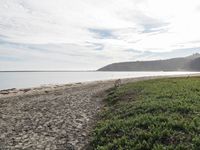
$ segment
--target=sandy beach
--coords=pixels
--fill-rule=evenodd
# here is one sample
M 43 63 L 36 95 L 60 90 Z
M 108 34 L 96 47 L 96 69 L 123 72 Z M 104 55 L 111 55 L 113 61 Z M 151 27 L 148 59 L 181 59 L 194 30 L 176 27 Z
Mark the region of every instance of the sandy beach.
M 89 140 L 90 132 L 95 124 L 98 116 L 97 115 L 103 106 L 102 99 L 106 96 L 104 91 L 114 86 L 115 80 L 108 80 L 104 81 L 100 81 L 60 85 L 54 85 L 46 87 L 42 87 L 25 89 L 13 89 L 0 91 L 0 149 L 40 149 L 50 150 L 59 149 L 57 150 L 73 149 L 77 150 L 85 148 Z M 163 78 L 164 76 L 157 76 L 153 77 L 146 77 L 122 79 L 122 84 L 130 82 L 158 78 Z M 180 75 L 174 76 L 165 76 L 166 77 L 189 76 L 187 75 Z M 199 74 L 189 75 L 190 76 L 199 76 Z

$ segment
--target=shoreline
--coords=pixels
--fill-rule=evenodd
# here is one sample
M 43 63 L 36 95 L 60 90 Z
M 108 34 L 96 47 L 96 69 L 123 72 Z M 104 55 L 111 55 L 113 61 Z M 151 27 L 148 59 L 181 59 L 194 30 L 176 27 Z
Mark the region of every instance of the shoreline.
M 73 149 L 80 150 L 85 148 L 89 142 L 91 136 L 91 132 L 98 118 L 98 114 L 103 108 L 105 103 L 102 100 L 106 97 L 105 91 L 108 89 L 113 87 L 116 80 L 93 81 L 80 83 L 46 87 L 40 87 L 29 90 L 25 92 L 21 89 L 19 93 L 9 94 L 6 96 L 0 97 L 0 136 L 0 148 L 5 149 L 36 149 L 40 150 L 45 149 Z M 199 72 L 198 74 L 165 76 L 157 76 L 121 79 L 122 84 L 144 80 L 163 78 L 196 76 L 200 76 Z
M 24 95 L 29 94 L 40 93 L 44 93 L 48 94 L 48 92 L 55 90 L 57 90 L 65 88 L 71 88 L 75 87 L 80 86 L 91 84 L 101 83 L 106 82 L 113 82 L 119 79 L 123 82 L 121 83 L 125 83 L 137 80 L 144 79 L 144 80 L 158 78 L 175 77 L 180 77 L 195 76 L 199 76 L 200 74 L 200 73 L 191 73 L 193 74 L 187 73 L 189 74 L 183 74 L 171 75 L 167 75 L 149 76 L 140 77 L 122 78 L 111 79 L 99 80 L 91 81 L 79 82 L 63 84 L 53 84 L 43 85 L 35 87 L 23 88 L 16 88 L 4 89 L 0 90 L 0 98 L 9 97 L 11 97 L 26 94 Z
M 121 78 L 133 78 L 147 76 L 155 76 L 155 75 L 159 76 L 172 75 L 191 74 L 200 73 L 200 72 L 195 72 L 179 71 L 165 72 L 161 71 L 155 72 L 149 71 L 145 72 L 141 71 L 138 71 L 134 72 L 82 72 L 78 73 L 78 72 L 61 73 L 57 72 L 57 73 L 53 72 L 50 74 L 46 72 L 16 72 L 20 74 L 13 74 L 9 72 L 4 74 L 0 74 L 0 77 L 3 82 L 0 87 L 0 91 L 4 90 L 15 89 L 19 89 L 34 88 L 43 86 L 45 87 L 54 85 L 73 84 L 79 82 L 89 82 L 103 80 L 109 80 Z

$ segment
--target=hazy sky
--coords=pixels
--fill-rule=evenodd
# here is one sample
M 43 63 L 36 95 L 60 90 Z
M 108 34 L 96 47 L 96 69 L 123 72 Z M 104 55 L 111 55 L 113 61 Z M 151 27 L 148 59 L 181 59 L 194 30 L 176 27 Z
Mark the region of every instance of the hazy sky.
M 46 69 L 84 70 L 89 69 L 96 69 L 105 65 L 113 62 L 142 60 L 161 59 L 189 55 L 196 52 L 200 52 L 200 0 L 0 0 L 0 70 L 23 70 L 27 69 L 31 70 Z

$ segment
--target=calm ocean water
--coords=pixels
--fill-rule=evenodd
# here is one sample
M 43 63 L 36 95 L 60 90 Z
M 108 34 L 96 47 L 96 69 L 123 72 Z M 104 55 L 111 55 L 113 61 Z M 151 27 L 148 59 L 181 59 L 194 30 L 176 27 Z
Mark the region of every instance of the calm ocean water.
M 81 82 L 90 81 L 105 80 L 110 79 L 125 78 L 134 77 L 132 78 L 139 77 L 149 76 L 164 75 L 171 75 L 184 74 L 188 74 L 192 72 L 0 72 L 0 90 L 5 89 L 16 88 L 20 88 L 37 87 L 42 85 L 57 84 L 63 84 Z

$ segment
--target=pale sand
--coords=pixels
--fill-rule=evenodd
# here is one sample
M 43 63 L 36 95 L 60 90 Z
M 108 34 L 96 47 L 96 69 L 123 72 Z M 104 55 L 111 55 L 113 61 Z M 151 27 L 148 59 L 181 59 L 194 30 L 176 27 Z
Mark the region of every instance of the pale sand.
M 18 90 L 14 89 L 9 91 L 7 95 L 5 90 L 0 96 L 0 149 L 39 149 L 53 150 L 56 149 L 60 150 L 71 149 L 84 149 L 88 142 L 90 133 L 96 121 L 98 112 L 100 111 L 103 106 L 102 100 L 105 96 L 104 91 L 114 86 L 115 80 L 108 80 L 106 81 L 102 81 L 88 82 L 68 85 L 52 86 Z M 146 77 L 136 78 L 122 79 L 122 84 L 125 83 L 158 78 L 170 77 L 189 76 L 187 75 L 180 75 L 174 76 L 164 76 Z M 199 74 L 189 75 L 190 76 L 199 76 Z

